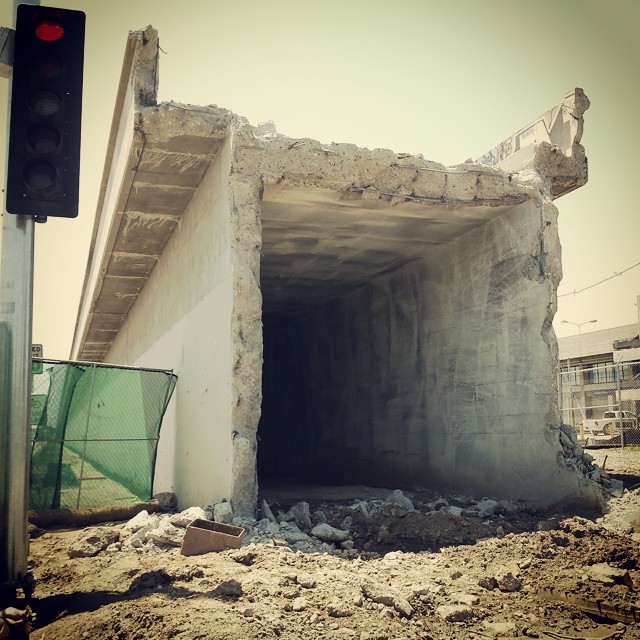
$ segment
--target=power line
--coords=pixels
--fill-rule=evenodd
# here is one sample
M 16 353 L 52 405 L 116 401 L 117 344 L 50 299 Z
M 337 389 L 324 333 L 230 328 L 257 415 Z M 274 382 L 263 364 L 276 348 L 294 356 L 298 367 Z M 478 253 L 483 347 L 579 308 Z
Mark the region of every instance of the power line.
M 570 295 L 574 295 L 578 294 L 595 287 L 614 278 L 623 274 L 636 267 L 640 266 L 640 262 L 635 264 L 620 272 L 616 272 L 612 275 L 600 281 L 576 291 L 575 289 L 571 292 L 557 295 L 558 297 L 562 297 Z

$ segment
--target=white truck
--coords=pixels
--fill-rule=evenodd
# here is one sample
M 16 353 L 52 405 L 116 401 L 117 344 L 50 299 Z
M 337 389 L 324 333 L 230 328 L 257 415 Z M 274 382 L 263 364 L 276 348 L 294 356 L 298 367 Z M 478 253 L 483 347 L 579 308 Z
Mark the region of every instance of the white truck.
M 584 419 L 578 426 L 578 432 L 585 438 L 593 437 L 598 438 L 619 436 L 621 427 L 625 432 L 638 429 L 638 419 L 636 415 L 629 411 L 605 411 L 602 418 L 594 419 Z

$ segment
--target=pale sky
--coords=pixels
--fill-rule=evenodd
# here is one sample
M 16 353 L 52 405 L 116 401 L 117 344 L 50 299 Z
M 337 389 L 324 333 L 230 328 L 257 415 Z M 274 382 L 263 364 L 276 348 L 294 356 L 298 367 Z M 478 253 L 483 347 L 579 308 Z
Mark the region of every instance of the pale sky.
M 554 327 L 558 336 L 577 334 L 578 326 L 559 322 L 599 321 L 582 326 L 582 333 L 638 322 L 637 297 L 640 293 L 640 265 L 580 294 L 568 295 L 640 263 L 640 219 L 635 197 L 640 171 L 639 81 L 640 55 L 640 4 L 634 0 L 447 0 L 295 0 L 135 0 L 61 0 L 50 4 L 87 12 L 80 213 L 78 219 L 52 219 L 36 228 L 33 343 L 43 343 L 45 357 L 65 359 L 69 357 L 127 32 L 151 25 L 159 31 L 161 49 L 159 99 L 227 108 L 255 123 L 271 119 L 282 134 L 422 154 L 428 159 L 451 165 L 479 156 L 559 102 L 574 87 L 582 87 L 592 103 L 585 115 L 584 144 L 589 162 L 589 183 L 557 201 L 564 273 Z M 11 1 L 1 0 L 0 26 L 11 26 Z M 7 81 L 0 77 L 0 119 L 5 126 Z

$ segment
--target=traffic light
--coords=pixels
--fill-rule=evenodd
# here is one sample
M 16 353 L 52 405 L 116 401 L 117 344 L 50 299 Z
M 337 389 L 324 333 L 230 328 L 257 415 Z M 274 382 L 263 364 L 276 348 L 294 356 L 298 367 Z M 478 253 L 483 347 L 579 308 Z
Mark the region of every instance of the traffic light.
M 18 7 L 16 23 L 7 170 L 6 208 L 9 213 L 44 218 L 49 216 L 74 218 L 78 215 L 79 177 L 85 18 L 84 12 L 33 5 L 23 4 Z

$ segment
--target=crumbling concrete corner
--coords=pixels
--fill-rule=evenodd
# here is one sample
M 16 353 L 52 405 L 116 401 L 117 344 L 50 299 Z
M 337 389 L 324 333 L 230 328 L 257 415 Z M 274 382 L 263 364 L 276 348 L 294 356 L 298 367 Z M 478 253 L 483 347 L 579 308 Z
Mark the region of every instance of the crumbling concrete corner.
M 554 199 L 586 184 L 588 177 L 588 165 L 584 148 L 581 143 L 584 125 L 583 115 L 590 105 L 589 99 L 580 87 L 567 92 L 563 101 L 549 110 L 483 155 L 478 162 L 499 168 L 513 174 L 534 170 L 550 183 L 550 194 Z

